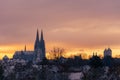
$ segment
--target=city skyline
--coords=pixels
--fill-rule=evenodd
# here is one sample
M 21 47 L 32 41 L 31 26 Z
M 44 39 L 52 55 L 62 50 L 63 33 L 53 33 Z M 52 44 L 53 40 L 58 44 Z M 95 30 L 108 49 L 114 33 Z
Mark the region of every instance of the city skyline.
M 60 48 L 65 50 L 65 54 L 63 54 L 64 55 L 64 57 L 68 58 L 69 57 L 79 56 L 82 55 L 84 59 L 87 59 L 93 56 L 94 54 L 95 53 L 95 55 L 98 55 L 98 56 L 103 57 L 104 56 L 104 51 L 103 52 L 101 52 L 101 54 L 100 54 L 100 49 L 97 50 L 94 50 L 92 51 L 92 48 L 91 51 L 88 51 L 88 53 L 90 52 L 94 52 L 90 54 L 87 54 L 87 50 L 84 52 L 84 50 L 82 49 L 81 50 L 79 49 L 79 52 L 78 49 L 75 50 L 71 50 L 69 49 L 68 51 L 67 48 L 59 47 L 58 46 L 51 47 L 51 50 L 49 50 L 49 52 L 48 51 L 46 52 L 46 56 L 47 58 L 50 59 L 50 57 L 52 57 L 51 59 L 53 59 L 53 57 L 51 53 L 49 53 L 53 48 Z M 11 52 L 10 54 L 12 55 L 11 57 L 9 56 L 8 57 L 12 58 L 12 57 L 16 51 L 19 50 L 19 51 L 28 51 L 28 52 L 34 50 L 35 47 L 35 42 L 34 45 L 31 46 L 28 46 L 29 48 L 28 49 L 26 45 L 24 45 L 24 48 L 21 49 L 16 49 L 16 50 L 14 50 L 14 52 L 12 51 L 12 49 L 10 50 Z M 36 39 L 37 39 L 43 35 L 39 36 L 39 30 L 37 29 Z M 113 55 L 113 57 L 119 57 L 119 55 Z M 42 30 L 41 30 L 41 34 L 43 34 Z M 106 49 L 111 47 L 108 47 L 104 49 Z M 3 58 L 5 55 L 8 55 L 8 54 L 6 54 L 4 55 Z M 32 50 L 32 47 L 34 47 Z M 7 53 L 9 53 L 8 51 Z M 36 41 L 36 40 L 35 40 Z M 75 48 L 74 48 L 75 49 Z M 70 50 L 70 51 L 69 51 Z M 95 52 L 96 51 L 96 52 Z M 2 58 L 2 57 L 1 57 Z
M 103 53 L 104 49 L 110 47 L 113 51 L 113 56 L 119 55 L 120 53 L 120 14 L 119 16 L 120 10 L 119 11 L 120 4 L 119 6 L 120 1 L 118 0 L 114 0 L 114 2 L 111 0 L 105 0 L 107 1 L 102 0 L 98 1 L 94 0 L 92 1 L 84 0 L 71 0 L 67 1 L 61 0 L 34 0 L 36 1 L 29 0 L 29 2 L 24 0 L 8 0 L 6 1 L 0 1 L 0 12 L 1 10 L 0 17 L 0 38 L 1 36 L 0 43 L 0 58 L 2 58 L 2 56 L 7 55 L 11 58 L 15 51 L 19 50 L 23 50 L 25 45 L 26 45 L 28 50 L 33 50 L 34 48 L 33 46 L 37 28 L 40 29 L 38 30 L 43 29 L 44 31 L 47 52 L 53 48 L 54 47 L 59 47 L 64 48 L 67 50 L 68 56 L 79 53 L 84 53 L 88 55 L 92 55 L 93 52 L 98 52 L 99 55 L 103 55 Z

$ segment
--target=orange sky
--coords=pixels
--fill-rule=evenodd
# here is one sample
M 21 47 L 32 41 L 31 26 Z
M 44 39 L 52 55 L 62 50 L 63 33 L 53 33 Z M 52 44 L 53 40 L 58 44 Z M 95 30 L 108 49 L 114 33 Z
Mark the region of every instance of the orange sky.
M 94 53 L 92 52 L 97 52 L 101 55 L 103 52 L 104 48 L 110 47 L 113 51 L 113 56 L 118 55 L 120 55 L 120 4 L 120 0 L 108 0 L 33 0 L 2 0 L 0 2 L 0 55 L 1 59 L 6 53 L 11 58 L 14 52 L 15 51 L 24 49 L 24 45 L 28 45 L 27 46 L 29 50 L 33 50 L 33 46 L 35 39 L 36 31 L 38 27 L 39 30 L 43 29 L 44 33 L 44 36 L 46 43 L 47 52 L 55 46 L 62 47 L 66 49 L 68 53 L 65 55 L 70 55 L 78 53 L 83 53 L 88 55 Z
M 54 43 L 48 43 L 46 44 L 47 48 L 46 46 L 47 51 L 46 49 L 47 53 L 46 54 L 47 58 L 53 58 L 49 52 L 51 51 L 49 50 L 51 50 L 55 47 L 64 48 L 65 50 L 64 56 L 67 57 L 72 57 L 77 55 L 78 56 L 81 54 L 83 57 L 88 59 L 91 55 L 92 57 L 93 52 L 96 53 L 96 51 L 98 55 L 101 56 L 102 55 L 103 57 L 103 54 L 104 48 L 100 47 L 102 48 L 98 47 L 100 48 L 77 48 L 65 45 L 66 44 L 62 45 L 59 45 L 63 43 L 58 44 L 56 43 L 52 44 Z M 4 55 L 6 55 L 10 58 L 12 58 L 15 51 L 19 51 L 24 50 L 24 44 L 15 44 L 17 45 L 0 46 L 0 51 L 1 55 L 0 53 L 0 58 L 1 60 L 3 56 L 4 58 Z M 115 57 L 120 57 L 120 55 L 117 53 L 120 53 L 120 52 L 119 48 L 114 47 L 110 48 L 112 49 L 112 54 L 113 52 L 112 56 Z M 28 44 L 27 46 L 27 50 L 33 50 L 33 44 Z M 106 48 L 108 48 L 107 46 Z

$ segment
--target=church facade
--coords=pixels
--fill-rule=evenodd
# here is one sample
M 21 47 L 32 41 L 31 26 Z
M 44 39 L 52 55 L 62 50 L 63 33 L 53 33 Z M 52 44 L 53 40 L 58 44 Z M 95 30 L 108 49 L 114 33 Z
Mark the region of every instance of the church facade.
M 41 31 L 41 36 L 39 39 L 39 31 L 37 30 L 36 38 L 34 46 L 34 51 L 26 51 L 26 47 L 25 45 L 25 50 L 23 51 L 16 51 L 14 55 L 13 54 L 13 59 L 22 59 L 28 61 L 40 61 L 46 58 L 46 52 L 45 47 L 45 43 L 43 35 L 43 31 Z

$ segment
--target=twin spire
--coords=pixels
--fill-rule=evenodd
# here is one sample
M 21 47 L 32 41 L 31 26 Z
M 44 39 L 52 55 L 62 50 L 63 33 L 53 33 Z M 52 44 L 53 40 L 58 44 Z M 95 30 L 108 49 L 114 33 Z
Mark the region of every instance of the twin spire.
M 36 40 L 37 41 L 39 41 L 39 30 L 37 28 Z M 41 40 L 43 40 L 43 31 L 41 29 Z
M 35 41 L 34 50 L 37 50 L 41 48 L 44 43 L 43 32 L 41 29 L 41 38 L 39 38 L 39 32 L 37 28 L 36 40 Z

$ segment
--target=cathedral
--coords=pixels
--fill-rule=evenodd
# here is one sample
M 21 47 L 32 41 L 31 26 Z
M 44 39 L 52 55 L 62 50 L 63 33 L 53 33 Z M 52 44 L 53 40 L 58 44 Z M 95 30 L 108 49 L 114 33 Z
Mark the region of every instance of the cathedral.
M 13 57 L 13 59 L 22 59 L 28 61 L 41 61 L 46 58 L 46 57 L 45 53 L 46 55 L 45 47 L 45 43 L 43 35 L 43 31 L 41 29 L 41 36 L 39 39 L 39 31 L 37 30 L 36 38 L 34 46 L 34 51 L 26 51 L 26 47 L 25 45 L 25 50 L 23 51 L 16 51 Z

